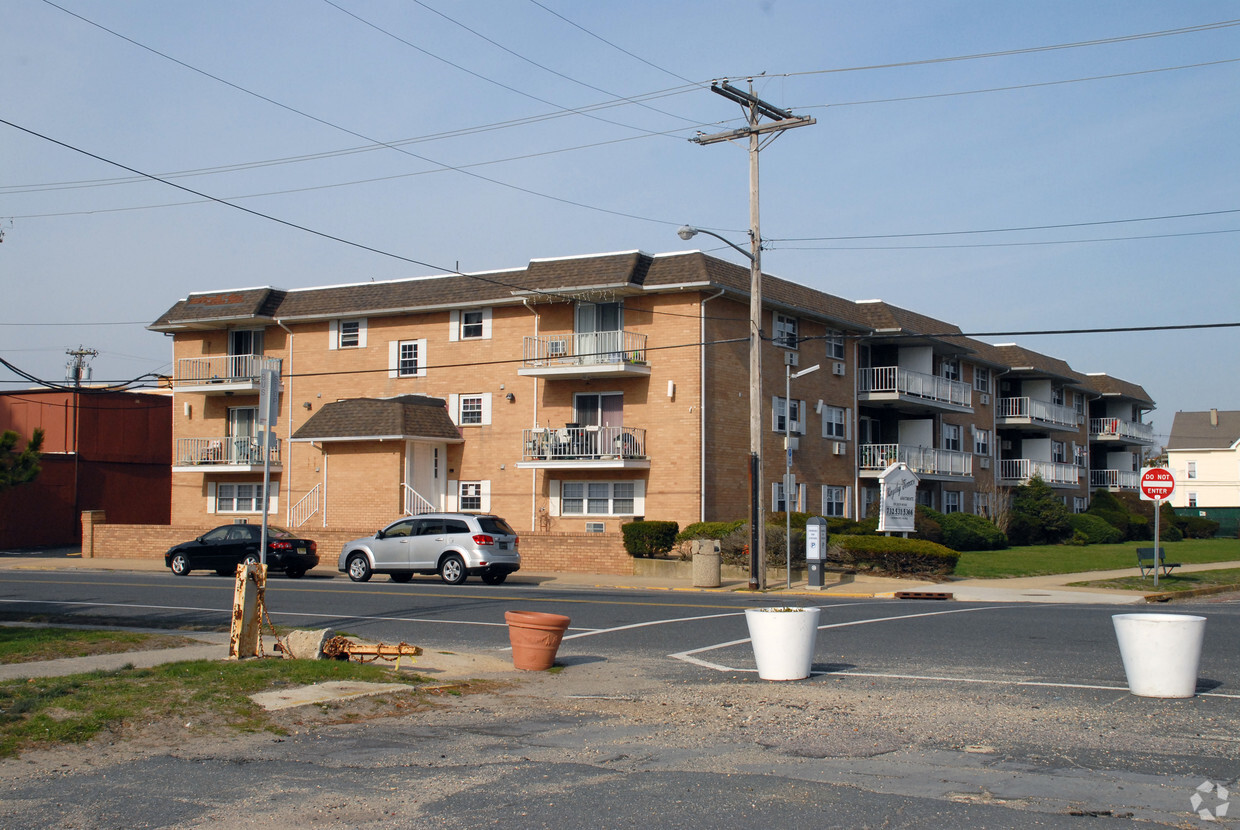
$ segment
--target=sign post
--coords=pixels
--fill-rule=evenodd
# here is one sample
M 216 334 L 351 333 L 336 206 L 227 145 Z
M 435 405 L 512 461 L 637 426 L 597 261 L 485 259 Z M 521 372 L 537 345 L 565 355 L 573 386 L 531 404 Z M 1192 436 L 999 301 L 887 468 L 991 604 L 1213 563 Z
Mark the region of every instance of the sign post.
M 263 369 L 260 375 L 260 397 L 257 421 L 260 428 L 260 449 L 263 459 L 262 514 L 262 526 L 260 536 L 260 564 L 266 566 L 269 508 L 270 460 L 273 431 L 278 422 L 280 382 L 278 369 Z
M 1160 554 L 1160 504 L 1170 498 L 1175 488 L 1175 480 L 1173 474 L 1165 468 L 1156 467 L 1143 470 L 1140 483 L 1141 496 L 1142 500 L 1150 500 L 1154 502 L 1154 586 L 1157 587 L 1159 582 Z

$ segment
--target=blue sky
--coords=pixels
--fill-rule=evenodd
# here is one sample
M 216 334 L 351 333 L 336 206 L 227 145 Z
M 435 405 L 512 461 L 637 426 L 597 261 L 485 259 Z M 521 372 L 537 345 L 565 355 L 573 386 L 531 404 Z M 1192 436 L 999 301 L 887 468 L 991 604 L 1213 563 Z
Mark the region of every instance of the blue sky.
M 1142 384 L 1156 401 L 1155 428 L 1165 434 L 1175 410 L 1240 409 L 1235 367 L 1240 329 L 1015 337 L 1014 332 L 1238 322 L 1240 227 L 1240 27 L 1234 2 L 746 2 L 392 1 L 328 0 L 194 3 L 8 0 L 0 33 L 0 75 L 5 81 L 0 128 L 0 285 L 0 356 L 40 377 L 63 380 L 66 349 L 81 344 L 101 352 L 92 363 L 96 380 L 170 371 L 171 341 L 143 327 L 191 291 L 265 285 L 287 288 L 435 274 L 435 267 L 475 270 L 523 266 L 529 259 L 637 249 L 654 253 L 702 247 L 735 261 L 739 256 L 703 236 L 683 243 L 674 231 L 688 222 L 744 242 L 748 219 L 747 160 L 742 146 L 691 144 L 689 137 L 738 125 L 741 108 L 708 91 L 712 78 L 753 83 L 761 98 L 818 121 L 780 136 L 762 154 L 761 205 L 765 271 L 851 299 L 878 298 L 947 320 L 989 342 L 1015 342 L 1067 360 L 1078 371 L 1108 373 Z M 55 142 L 392 256 L 325 239 L 153 182 Z M 0 390 L 21 386 L 0 367 Z

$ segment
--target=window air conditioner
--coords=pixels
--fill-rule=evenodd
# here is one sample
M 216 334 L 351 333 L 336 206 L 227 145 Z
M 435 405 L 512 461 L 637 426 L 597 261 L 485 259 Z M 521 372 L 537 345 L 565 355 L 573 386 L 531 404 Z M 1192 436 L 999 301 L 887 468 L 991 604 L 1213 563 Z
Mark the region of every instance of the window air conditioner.
M 839 376 L 845 375 L 846 370 L 845 363 L 841 362 L 835 362 L 833 365 L 833 374 Z
M 799 364 L 799 353 L 792 351 L 787 351 L 784 353 L 785 361 L 785 365 L 791 367 L 797 367 Z
M 980 467 L 983 469 L 990 469 L 990 459 L 987 455 L 980 458 Z
M 833 442 L 832 450 L 834 455 L 845 455 L 847 451 L 847 443 L 840 441 Z
M 981 393 L 979 396 L 981 406 L 982 405 L 990 405 L 990 395 L 987 393 Z

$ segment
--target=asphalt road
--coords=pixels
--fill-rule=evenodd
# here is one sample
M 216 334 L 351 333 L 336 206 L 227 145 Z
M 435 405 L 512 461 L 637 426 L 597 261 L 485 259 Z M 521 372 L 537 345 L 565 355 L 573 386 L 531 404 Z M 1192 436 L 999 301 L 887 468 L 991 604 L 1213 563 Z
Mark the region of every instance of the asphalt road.
M 431 579 L 398 586 L 380 578 L 362 585 L 331 578 L 274 578 L 269 581 L 268 605 L 277 624 L 332 628 L 373 639 L 416 643 L 429 649 L 501 653 L 508 641 L 502 612 L 519 607 L 565 614 L 573 621 L 560 653 L 561 673 L 527 676 L 513 689 L 455 700 L 412 717 L 182 747 L 82 764 L 75 757 L 3 767 L 13 777 L 0 808 L 0 827 L 197 827 L 221 823 L 237 827 L 679 827 L 1106 827 L 1140 821 L 1177 827 L 1204 826 L 1189 800 L 1206 781 L 1234 790 L 1240 773 L 1240 604 L 1222 602 L 1164 609 L 1206 614 L 1208 622 L 1197 697 L 1175 702 L 1128 695 L 1109 616 L 1124 609 L 1098 606 L 799 598 L 823 608 L 813 678 L 790 684 L 765 683 L 754 674 L 742 610 L 772 600 L 743 594 L 443 584 Z M 219 627 L 228 622 L 233 582 L 208 575 L 12 571 L 0 573 L 0 616 L 45 615 L 84 623 Z

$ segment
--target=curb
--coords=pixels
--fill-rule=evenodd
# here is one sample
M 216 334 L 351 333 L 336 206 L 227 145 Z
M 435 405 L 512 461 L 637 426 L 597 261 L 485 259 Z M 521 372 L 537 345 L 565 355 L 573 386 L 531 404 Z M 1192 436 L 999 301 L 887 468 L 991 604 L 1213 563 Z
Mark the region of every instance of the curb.
M 1164 592 L 1148 594 L 1144 597 L 1147 603 L 1162 603 L 1177 599 L 1185 599 L 1240 591 L 1240 584 L 1232 584 L 1228 585 L 1219 585 L 1183 591 Z

